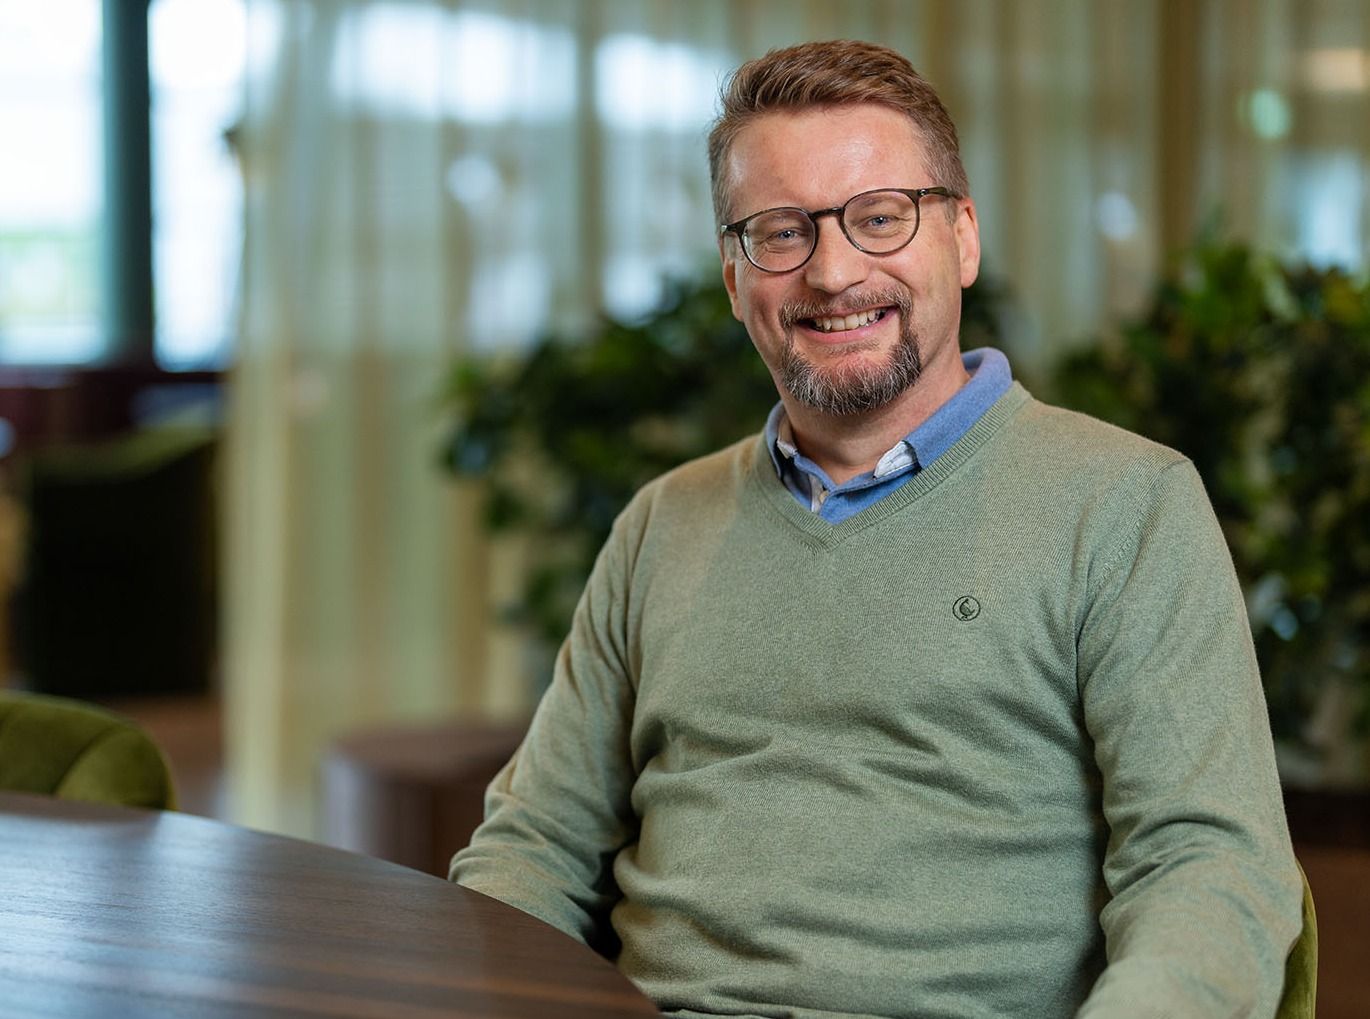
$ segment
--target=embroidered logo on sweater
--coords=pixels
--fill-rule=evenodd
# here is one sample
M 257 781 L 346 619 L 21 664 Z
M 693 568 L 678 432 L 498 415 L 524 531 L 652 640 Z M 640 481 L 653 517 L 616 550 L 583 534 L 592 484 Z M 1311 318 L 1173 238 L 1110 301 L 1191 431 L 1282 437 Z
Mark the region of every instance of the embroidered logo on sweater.
M 980 614 L 981 604 L 972 596 L 963 596 L 955 601 L 952 607 L 953 614 L 959 621 L 966 622 L 973 620 Z

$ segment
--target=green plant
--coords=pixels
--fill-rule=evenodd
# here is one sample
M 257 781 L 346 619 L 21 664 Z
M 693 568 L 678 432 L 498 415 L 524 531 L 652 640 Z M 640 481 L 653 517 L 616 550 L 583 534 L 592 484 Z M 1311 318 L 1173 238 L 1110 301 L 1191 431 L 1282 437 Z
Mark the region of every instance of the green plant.
M 566 635 L 574 605 L 613 520 L 639 486 L 672 467 L 758 431 L 777 398 L 773 382 L 740 323 L 733 318 L 726 292 L 716 271 L 704 281 L 671 281 L 661 307 L 640 323 L 605 321 L 584 336 L 547 335 L 519 358 L 466 357 L 453 366 L 443 402 L 454 418 L 444 453 L 445 465 L 458 475 L 487 480 L 486 523 L 492 531 L 526 530 L 537 536 L 540 550 L 518 603 L 509 607 L 509 616 L 553 646 Z M 970 347 L 997 342 L 1001 291 L 993 282 L 980 282 L 966 292 L 963 304 L 963 333 Z
M 1370 718 L 1370 538 L 1370 287 L 1335 269 L 1281 266 L 1239 244 L 1204 243 L 1184 257 L 1179 274 L 1159 285 L 1147 310 L 1107 340 L 1080 349 L 1054 366 L 1050 384 L 1055 400 L 1151 437 L 1189 455 L 1205 482 L 1247 593 L 1248 609 L 1276 735 L 1297 740 L 1328 682 L 1341 680 L 1357 694 L 1360 730 Z

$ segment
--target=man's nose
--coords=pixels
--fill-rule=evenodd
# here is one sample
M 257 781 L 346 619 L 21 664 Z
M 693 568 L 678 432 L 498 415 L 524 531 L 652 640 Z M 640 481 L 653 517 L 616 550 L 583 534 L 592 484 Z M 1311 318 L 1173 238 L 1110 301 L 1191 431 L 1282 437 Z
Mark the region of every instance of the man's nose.
M 805 283 L 813 289 L 832 294 L 839 293 L 862 281 L 869 271 L 869 256 L 851 244 L 835 217 L 824 217 L 817 220 L 817 239 L 815 249 L 803 268 Z

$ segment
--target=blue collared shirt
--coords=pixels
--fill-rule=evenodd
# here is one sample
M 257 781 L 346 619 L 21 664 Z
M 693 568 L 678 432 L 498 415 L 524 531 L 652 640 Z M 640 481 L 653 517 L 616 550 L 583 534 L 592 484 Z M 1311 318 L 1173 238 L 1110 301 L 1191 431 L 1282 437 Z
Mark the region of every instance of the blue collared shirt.
M 971 379 L 922 424 L 883 455 L 873 471 L 858 475 L 836 486 L 824 470 L 798 450 L 782 403 L 776 403 L 764 427 L 767 446 L 780 479 L 799 502 L 832 524 L 839 523 L 901 487 L 920 470 L 928 466 L 959 440 L 1012 385 L 1011 369 L 1005 354 L 993 348 L 980 348 L 961 355 Z

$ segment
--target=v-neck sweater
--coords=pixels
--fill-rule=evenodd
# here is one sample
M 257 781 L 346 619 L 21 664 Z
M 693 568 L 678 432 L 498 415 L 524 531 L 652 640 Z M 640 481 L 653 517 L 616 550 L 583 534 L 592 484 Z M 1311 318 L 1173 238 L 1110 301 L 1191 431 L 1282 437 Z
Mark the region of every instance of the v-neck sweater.
M 677 469 L 644 488 L 620 517 L 597 563 L 526 741 L 487 792 L 487 820 L 453 863 L 452 879 L 503 900 L 599 947 L 669 1015 L 809 1018 L 894 1017 L 1273 1015 L 1286 955 L 1300 926 L 1300 885 L 1283 817 L 1269 728 L 1240 590 L 1218 525 L 1192 464 L 1171 449 L 1034 400 L 1017 383 L 948 451 L 895 492 L 835 526 L 806 511 L 782 485 L 759 436 Z

